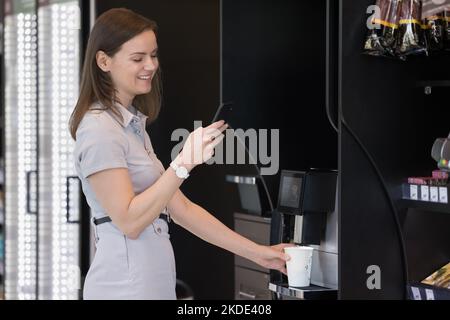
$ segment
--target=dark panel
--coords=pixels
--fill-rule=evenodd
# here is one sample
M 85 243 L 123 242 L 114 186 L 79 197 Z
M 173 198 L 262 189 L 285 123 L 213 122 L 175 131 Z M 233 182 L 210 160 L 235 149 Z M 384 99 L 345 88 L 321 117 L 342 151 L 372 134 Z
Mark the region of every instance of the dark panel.
M 341 147 L 342 161 L 340 166 L 341 174 L 339 236 L 339 271 L 340 299 L 394 299 L 402 297 L 402 275 L 401 252 L 397 233 L 395 227 L 395 222 L 381 185 L 378 179 L 364 155 L 345 129 L 341 129 Z M 372 265 L 378 265 L 381 270 L 381 290 L 368 290 L 366 283 L 368 277 L 367 268 Z
M 436 166 L 430 155 L 432 143 L 437 136 L 447 136 L 448 128 L 441 117 L 448 118 L 442 93 L 433 91 L 433 97 L 424 97 L 423 88 L 417 87 L 418 80 L 439 79 L 446 77 L 441 67 L 448 58 L 412 58 L 405 62 L 362 55 L 362 49 L 366 32 L 366 8 L 375 2 L 371 0 L 354 1 L 342 0 L 342 72 L 341 76 L 342 92 L 342 112 L 346 121 L 372 156 L 386 183 L 391 197 L 396 204 L 400 196 L 399 184 L 408 176 L 429 175 Z M 394 216 L 379 179 L 367 158 L 348 130 L 344 128 L 340 137 L 341 155 L 340 159 L 341 179 L 340 244 L 340 281 L 342 298 L 390 299 L 403 297 L 404 291 L 402 253 Z M 410 242 L 412 234 L 441 239 L 430 231 L 419 230 L 420 224 L 414 222 L 414 215 L 410 214 L 407 218 L 408 227 L 414 229 L 405 234 L 408 253 L 414 252 L 415 241 Z M 369 275 L 365 274 L 367 266 L 373 264 L 381 267 L 381 290 L 367 290 L 366 281 Z M 425 260 L 418 267 L 409 256 L 409 273 L 417 274 L 419 270 L 431 268 L 430 260 Z M 442 223 L 442 218 L 433 223 Z M 434 240 L 427 243 L 438 243 Z
M 223 101 L 234 101 L 234 119 L 237 127 L 262 129 L 280 128 L 280 169 L 303 170 L 313 167 L 320 168 L 337 168 L 337 136 L 328 122 L 325 110 L 325 33 L 326 21 L 325 0 L 307 2 L 290 0 L 278 1 L 273 0 L 265 1 L 249 0 L 241 1 L 223 0 Z M 266 177 L 273 202 L 276 203 L 279 180 L 279 174 Z M 252 169 L 232 168 L 242 172 L 253 173 Z
M 401 298 L 403 293 L 402 254 L 393 214 L 379 180 L 365 155 L 347 129 L 341 129 L 341 155 L 340 253 L 340 297 L 346 299 L 378 299 Z M 401 154 L 401 134 L 397 128 L 399 122 L 402 118 L 402 109 L 413 103 L 409 92 L 414 83 L 413 77 L 407 77 L 407 65 L 394 60 L 379 59 L 362 55 L 362 48 L 366 32 L 366 8 L 374 2 L 367 0 L 357 2 L 343 0 L 341 13 L 342 33 L 342 72 L 341 77 L 342 85 L 341 100 L 342 113 L 348 124 L 372 155 L 383 176 L 387 178 L 390 186 L 395 187 L 392 175 L 395 171 L 396 155 Z M 366 272 L 369 265 L 378 265 L 381 270 L 381 290 L 368 290 L 366 282 L 369 276 Z
M 241 128 L 280 128 L 280 168 L 299 170 L 315 167 L 337 168 L 337 138 L 328 123 L 324 109 L 325 71 L 325 1 L 316 1 L 302 5 L 295 1 L 235 1 L 225 0 L 224 5 L 224 101 L 231 99 L 239 112 L 236 116 Z M 164 79 L 164 106 L 159 119 L 149 129 L 155 149 L 163 163 L 168 164 L 171 149 L 176 143 L 168 143 L 173 129 L 181 127 L 192 131 L 194 119 L 206 121 L 211 119 L 219 102 L 219 1 L 173 1 L 168 2 L 154 1 L 98 1 L 98 14 L 109 8 L 125 6 L 157 21 L 160 27 L 159 42 Z M 172 237 L 177 258 L 178 276 L 193 287 L 196 298 L 232 298 L 232 254 L 208 245 L 174 226 Z M 232 226 L 232 212 L 239 207 L 235 186 L 224 184 L 225 173 L 241 173 L 254 174 L 254 168 L 244 165 L 228 166 L 203 166 L 196 169 L 182 188 L 190 198 L 210 211 L 228 226 Z M 273 202 L 277 199 L 278 185 L 278 175 L 266 176 Z
M 411 281 L 419 282 L 450 261 L 450 232 L 449 231 L 450 213 L 436 213 L 417 210 L 411 210 L 408 214 L 404 227 L 406 236 L 408 240 L 407 247 L 408 256 L 410 267 L 410 277 Z

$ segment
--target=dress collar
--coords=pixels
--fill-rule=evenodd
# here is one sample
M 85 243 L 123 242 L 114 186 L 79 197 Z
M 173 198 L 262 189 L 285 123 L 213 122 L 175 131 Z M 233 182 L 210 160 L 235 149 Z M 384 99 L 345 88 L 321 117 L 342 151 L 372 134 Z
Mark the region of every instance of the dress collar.
M 146 121 L 148 117 L 131 105 L 129 108 L 125 108 L 125 107 L 118 103 L 115 103 L 115 106 L 122 116 L 123 120 L 116 118 L 118 117 L 114 115 L 111 110 L 108 110 L 113 117 L 124 127 L 126 127 L 130 125 L 130 123 L 135 122 L 144 122 Z

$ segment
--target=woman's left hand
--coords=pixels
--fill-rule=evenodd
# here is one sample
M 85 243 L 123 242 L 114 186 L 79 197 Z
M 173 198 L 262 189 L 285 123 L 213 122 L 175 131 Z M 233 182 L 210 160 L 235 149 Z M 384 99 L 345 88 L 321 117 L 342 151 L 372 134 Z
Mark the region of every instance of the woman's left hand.
M 266 246 L 260 245 L 256 253 L 256 257 L 252 261 L 260 265 L 265 268 L 277 270 L 283 273 L 283 274 L 287 274 L 286 266 L 286 262 L 290 259 L 289 255 L 284 253 L 284 248 L 289 247 L 295 246 L 295 244 L 280 243 L 281 244 L 270 246 Z

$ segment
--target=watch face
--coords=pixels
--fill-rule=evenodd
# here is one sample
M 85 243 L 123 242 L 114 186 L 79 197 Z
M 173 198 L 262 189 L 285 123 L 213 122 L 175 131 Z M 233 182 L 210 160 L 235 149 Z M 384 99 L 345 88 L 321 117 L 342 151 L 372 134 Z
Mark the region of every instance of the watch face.
M 177 176 L 182 177 L 180 178 L 185 178 L 187 176 L 187 172 L 188 173 L 186 168 L 184 167 L 178 167 L 177 170 Z

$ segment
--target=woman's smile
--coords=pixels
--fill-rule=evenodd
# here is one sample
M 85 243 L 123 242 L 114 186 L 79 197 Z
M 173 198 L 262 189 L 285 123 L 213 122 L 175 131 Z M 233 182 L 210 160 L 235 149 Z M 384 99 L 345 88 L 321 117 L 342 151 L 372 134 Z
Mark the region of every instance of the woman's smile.
M 142 75 L 138 76 L 138 79 L 143 80 L 150 80 L 152 79 L 152 75 L 148 74 L 150 75 Z

